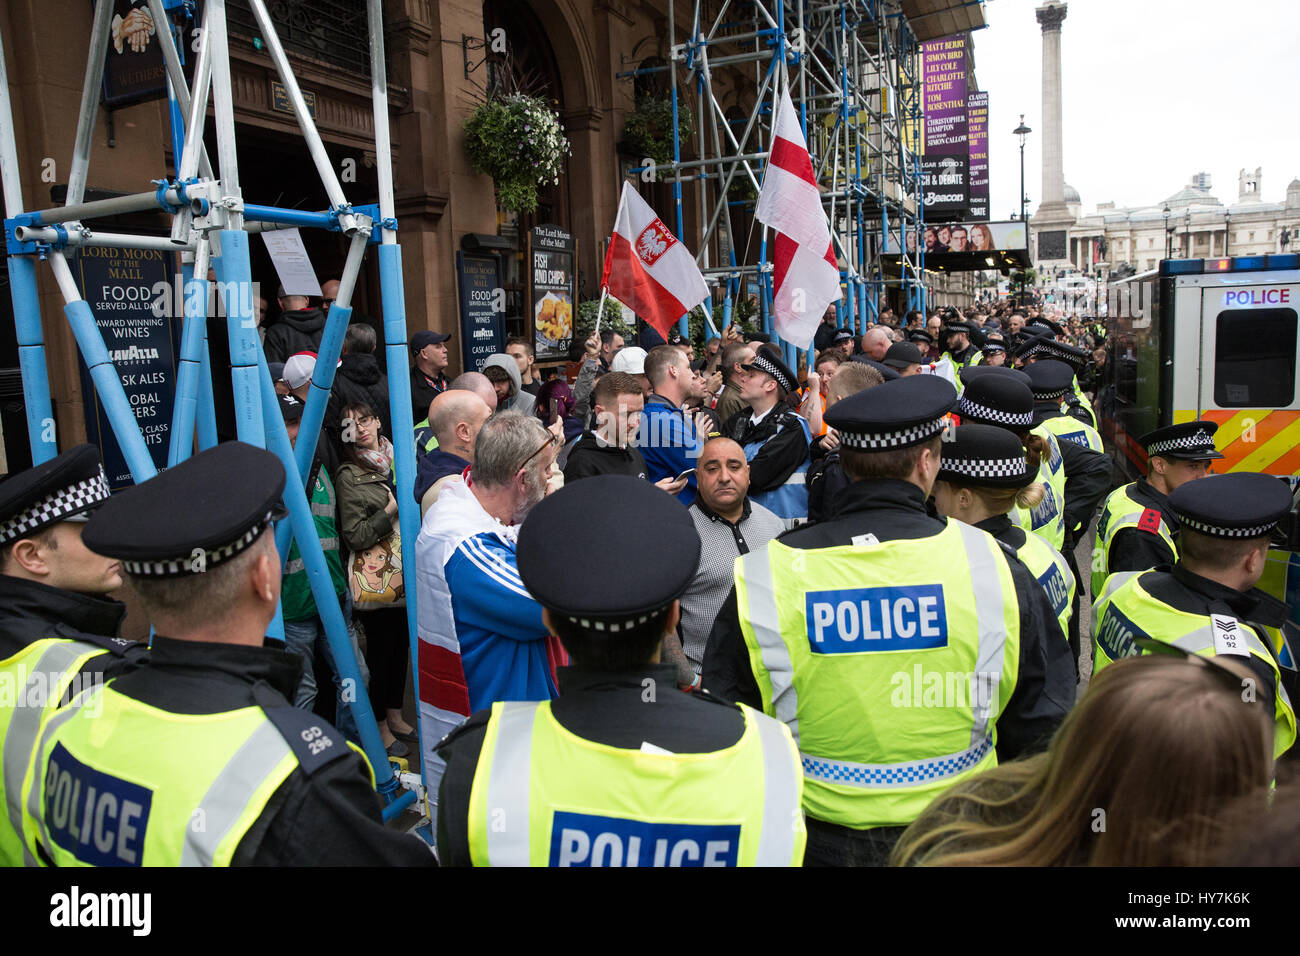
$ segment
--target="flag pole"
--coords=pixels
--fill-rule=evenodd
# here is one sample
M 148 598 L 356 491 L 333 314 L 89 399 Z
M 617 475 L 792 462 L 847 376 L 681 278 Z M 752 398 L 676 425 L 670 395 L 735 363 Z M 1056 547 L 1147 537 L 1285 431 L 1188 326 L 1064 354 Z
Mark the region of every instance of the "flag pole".
M 601 321 L 606 300 L 608 297 L 608 288 L 602 285 L 602 295 L 598 306 L 598 310 L 595 327 L 593 335 L 599 338 Z

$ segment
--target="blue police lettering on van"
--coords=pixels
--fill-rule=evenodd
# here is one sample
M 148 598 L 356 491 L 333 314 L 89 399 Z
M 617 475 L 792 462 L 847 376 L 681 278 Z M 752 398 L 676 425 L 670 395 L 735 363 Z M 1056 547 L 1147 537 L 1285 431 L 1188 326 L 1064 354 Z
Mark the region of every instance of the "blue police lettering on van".
M 1046 592 L 1053 609 L 1058 618 L 1069 606 L 1069 593 L 1067 584 L 1058 566 L 1054 563 L 1037 579 Z
M 98 866 L 141 866 L 145 836 L 152 800 L 152 790 L 98 771 L 76 760 L 61 743 L 56 745 L 51 755 L 45 779 L 43 820 L 53 841 L 83 862 Z
M 1059 511 L 1053 491 L 1049 484 L 1044 483 L 1044 496 L 1040 503 L 1031 510 L 1030 515 L 1032 528 L 1036 529 L 1041 528 L 1053 522 L 1058 515 Z
M 853 653 L 924 649 L 948 646 L 948 632 L 942 584 L 925 585 L 844 589 L 808 592 L 806 598 L 807 635 L 813 653 Z
M 1106 609 L 1102 618 L 1098 623 L 1096 639 L 1097 643 L 1111 660 L 1115 660 L 1138 655 L 1141 650 L 1134 645 L 1137 637 L 1149 637 L 1111 603 Z
M 734 867 L 738 865 L 741 824 L 724 825 L 665 824 L 571 812 L 557 812 L 553 814 L 549 863 L 553 867 Z

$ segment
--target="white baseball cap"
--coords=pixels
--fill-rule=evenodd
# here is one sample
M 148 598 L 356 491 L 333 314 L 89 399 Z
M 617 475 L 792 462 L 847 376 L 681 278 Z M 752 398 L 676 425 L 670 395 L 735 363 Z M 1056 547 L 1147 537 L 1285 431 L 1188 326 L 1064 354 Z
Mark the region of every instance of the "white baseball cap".
M 645 349 L 635 346 L 622 348 L 614 357 L 610 366 L 610 371 L 623 372 L 636 375 L 644 373 L 644 365 L 647 354 Z
M 316 357 L 313 353 L 304 352 L 291 355 L 284 364 L 282 379 L 291 389 L 296 389 L 306 384 L 311 380 L 316 362 Z

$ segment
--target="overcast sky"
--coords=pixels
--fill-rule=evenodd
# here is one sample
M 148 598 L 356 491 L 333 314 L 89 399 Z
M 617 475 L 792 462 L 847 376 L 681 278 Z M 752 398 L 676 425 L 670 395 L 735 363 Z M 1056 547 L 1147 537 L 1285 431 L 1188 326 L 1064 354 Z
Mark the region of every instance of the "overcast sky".
M 1212 174 L 1212 194 L 1224 202 L 1236 201 L 1239 169 L 1262 167 L 1262 199 L 1282 202 L 1288 182 L 1300 175 L 1300 107 L 1300 2 L 1291 0 L 1069 0 L 1062 36 L 1064 179 L 1080 193 L 1087 214 L 1100 202 L 1114 201 L 1118 207 L 1158 204 L 1202 170 Z M 1042 39 L 1034 11 L 1043 0 L 986 0 L 987 28 L 974 32 L 976 74 L 980 88 L 989 92 L 991 218 L 999 221 L 1018 209 L 1019 147 L 1013 134 L 1022 111 L 1031 130 L 1025 150 L 1025 179 L 1031 217 L 1041 201 L 1042 98 L 1041 93 Z

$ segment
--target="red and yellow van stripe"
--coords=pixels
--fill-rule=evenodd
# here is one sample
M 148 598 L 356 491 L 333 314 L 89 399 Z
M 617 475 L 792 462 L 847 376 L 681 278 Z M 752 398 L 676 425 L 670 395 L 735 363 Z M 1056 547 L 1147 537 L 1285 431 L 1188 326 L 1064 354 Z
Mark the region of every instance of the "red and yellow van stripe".
M 1248 471 L 1280 475 L 1300 475 L 1300 410 L 1281 410 L 1255 409 L 1233 410 L 1206 410 L 1200 417 L 1219 424 L 1214 443 L 1225 458 L 1212 464 L 1216 474 L 1231 471 Z M 1174 414 L 1174 423 L 1196 420 L 1195 410 L 1178 410 Z

